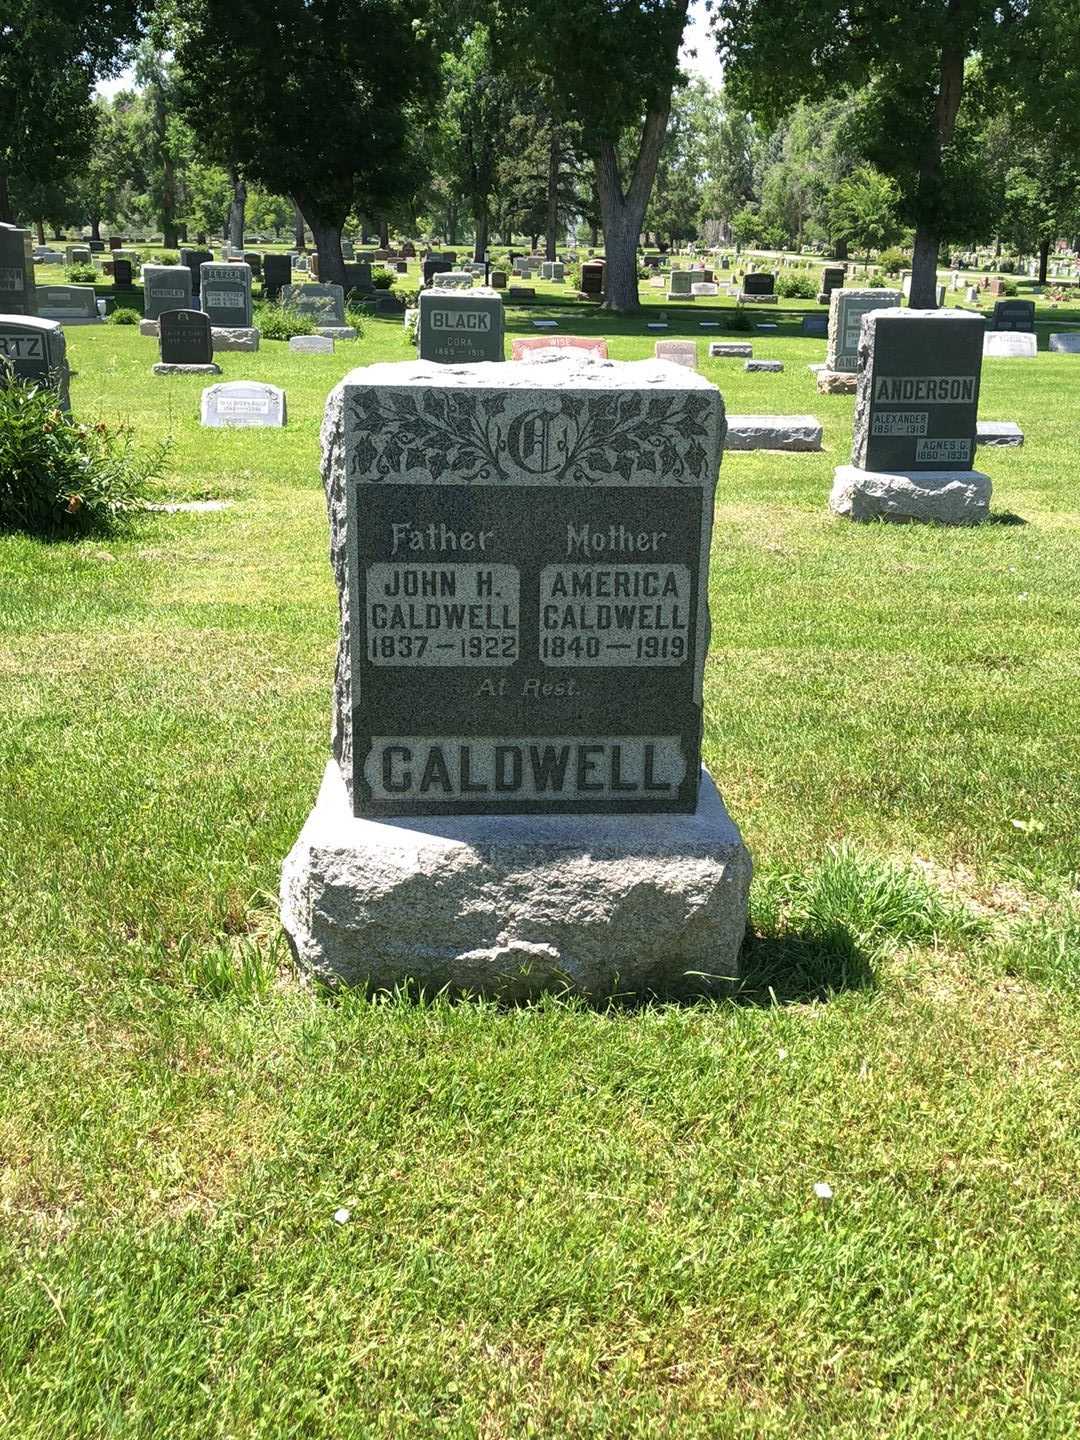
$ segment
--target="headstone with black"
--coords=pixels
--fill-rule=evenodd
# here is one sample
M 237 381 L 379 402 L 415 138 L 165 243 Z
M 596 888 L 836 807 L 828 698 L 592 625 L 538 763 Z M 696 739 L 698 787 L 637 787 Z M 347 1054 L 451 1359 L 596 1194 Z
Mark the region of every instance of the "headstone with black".
M 872 289 L 837 289 L 831 293 L 828 323 L 828 343 L 824 368 L 817 370 L 817 387 L 821 393 L 855 393 L 858 379 L 859 351 L 862 317 L 871 310 L 899 307 L 901 298 L 900 293 L 892 289 L 876 288 Z
M 213 360 L 213 342 L 210 318 L 201 311 L 183 309 L 164 311 L 159 320 L 160 361 L 153 366 L 153 373 L 159 375 L 190 373 L 197 374 L 220 374 L 220 368 Z
M 977 433 L 977 414 L 985 329 L 983 318 L 960 311 L 889 309 L 866 312 L 862 319 L 859 374 L 851 464 L 837 469 L 829 505 L 833 512 L 857 520 L 879 519 L 973 525 L 987 517 L 990 497 L 990 477 L 972 469 Z
M 36 307 L 32 236 L 30 231 L 5 223 L 0 223 L 0 314 L 13 315 L 35 315 Z
M 703 674 L 708 641 L 708 559 L 715 486 L 724 433 L 723 403 L 715 386 L 682 367 L 652 361 L 624 364 L 561 356 L 529 365 L 510 363 L 449 367 L 413 362 L 356 369 L 331 393 L 322 430 L 333 564 L 339 587 L 341 634 L 334 705 L 334 750 L 317 803 L 282 871 L 282 919 L 301 964 L 318 975 L 380 989 L 402 983 L 523 999 L 555 986 L 593 998 L 724 989 L 735 975 L 746 915 L 750 860 L 710 776 L 700 767 Z
M 60 408 L 69 410 L 69 368 L 66 358 L 66 343 L 63 329 L 58 322 L 32 315 L 0 313 L 0 384 L 4 384 L 9 373 L 18 378 L 48 383 L 56 389 Z
M 443 364 L 469 363 L 503 359 L 503 302 L 494 289 L 479 287 L 466 292 L 435 287 L 421 291 L 419 298 L 418 346 L 420 359 Z
M 163 313 L 174 310 L 189 310 L 192 305 L 192 281 L 189 266 L 172 266 L 144 265 L 142 273 L 144 292 L 144 316 L 147 321 L 158 321 Z

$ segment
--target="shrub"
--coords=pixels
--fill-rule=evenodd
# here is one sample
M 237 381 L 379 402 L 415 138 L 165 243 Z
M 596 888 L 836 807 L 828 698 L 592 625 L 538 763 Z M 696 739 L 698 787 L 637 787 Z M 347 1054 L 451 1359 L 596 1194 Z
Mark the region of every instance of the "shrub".
M 136 310 L 125 307 L 115 308 L 106 318 L 108 323 L 116 325 L 134 325 L 139 324 L 142 318 Z
M 357 333 L 357 338 L 361 338 L 363 334 L 364 322 L 366 318 L 365 312 L 354 303 L 347 301 L 345 308 L 345 325 L 354 328 Z
M 909 264 L 908 258 L 905 252 L 897 248 L 891 248 L 882 252 L 879 257 L 879 263 L 883 272 L 888 275 L 899 275 Z
M 264 302 L 254 308 L 253 324 L 260 330 L 262 339 L 287 341 L 295 336 L 315 334 L 317 328 L 313 319 L 291 307 L 272 302 Z
M 178 252 L 162 251 L 151 255 L 148 260 L 143 262 L 158 265 L 177 265 L 181 262 Z
M 1004 294 L 1007 296 L 1016 296 L 1018 293 L 1018 286 L 1015 280 L 1004 280 Z
M 76 284 L 94 283 L 97 279 L 97 272 L 93 264 L 74 264 L 66 267 L 66 277 L 69 283 Z
M 397 277 L 397 272 L 382 266 L 372 269 L 372 283 L 376 289 L 388 290 L 392 288 Z
M 775 287 L 777 295 L 783 298 L 797 298 L 814 299 L 818 292 L 818 280 L 810 271 L 781 271 L 777 278 Z
M 169 441 L 144 454 L 136 452 L 132 427 L 82 423 L 58 408 L 56 394 L 49 386 L 7 375 L 0 391 L 0 529 L 16 529 L 43 536 L 111 528 L 143 507 L 148 482 L 162 473 Z

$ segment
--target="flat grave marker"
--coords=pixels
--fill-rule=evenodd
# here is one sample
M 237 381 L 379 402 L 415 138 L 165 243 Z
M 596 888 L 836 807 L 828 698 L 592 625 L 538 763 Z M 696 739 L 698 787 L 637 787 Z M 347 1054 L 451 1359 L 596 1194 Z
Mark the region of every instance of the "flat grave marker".
M 241 380 L 222 383 L 202 390 L 200 423 L 207 428 L 282 428 L 286 423 L 286 398 L 284 390 L 268 383 Z

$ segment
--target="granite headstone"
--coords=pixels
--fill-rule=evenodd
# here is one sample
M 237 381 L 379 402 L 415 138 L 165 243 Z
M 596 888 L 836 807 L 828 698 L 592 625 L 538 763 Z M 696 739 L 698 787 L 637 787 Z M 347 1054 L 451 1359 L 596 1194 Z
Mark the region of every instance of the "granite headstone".
M 419 298 L 418 346 L 420 359 L 445 364 L 503 360 L 503 302 L 494 290 L 480 287 L 464 292 L 442 289 L 441 285 L 421 291 Z

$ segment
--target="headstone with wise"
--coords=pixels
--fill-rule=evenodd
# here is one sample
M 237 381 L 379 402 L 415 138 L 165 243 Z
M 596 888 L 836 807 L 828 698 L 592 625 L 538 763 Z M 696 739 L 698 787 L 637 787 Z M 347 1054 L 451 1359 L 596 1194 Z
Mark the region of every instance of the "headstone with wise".
M 201 425 L 210 428 L 282 428 L 286 423 L 286 399 L 284 390 L 276 386 L 261 382 L 239 380 L 223 383 L 203 389 L 201 400 Z
M 991 330 L 1033 333 L 1035 318 L 1035 301 L 1024 299 L 1006 299 L 996 301 L 989 325 Z
M 503 359 L 503 301 L 493 289 L 481 287 L 464 292 L 439 288 L 424 289 L 419 296 L 418 350 L 421 359 L 443 364 L 459 364 Z
M 821 287 L 817 297 L 818 303 L 829 305 L 832 291 L 843 287 L 846 273 L 844 266 L 835 266 L 822 269 Z
M 900 306 L 900 293 L 890 289 L 876 288 L 872 289 L 837 289 L 831 294 L 828 327 L 828 342 L 824 369 L 817 373 L 817 388 L 822 393 L 854 393 L 856 389 L 862 316 L 871 310 Z
M 103 322 L 98 310 L 95 291 L 93 285 L 64 285 L 60 286 L 39 286 L 37 292 L 38 312 L 42 317 L 70 325 L 98 324 Z
M 0 222 L 0 314 L 13 315 L 34 315 L 36 311 L 32 240 L 30 231 Z
M 198 374 L 220 374 L 220 368 L 213 360 L 213 343 L 210 318 L 201 311 L 183 309 L 164 311 L 159 319 L 159 338 L 160 360 L 153 367 L 153 374 L 160 375 L 191 373 Z
M 777 303 L 777 297 L 775 293 L 775 274 L 768 272 L 751 272 L 744 275 L 741 291 L 738 298 L 740 303 L 757 304 L 770 304 Z
M 142 273 L 144 293 L 144 315 L 146 320 L 157 321 L 163 313 L 173 310 L 189 310 L 192 306 L 192 281 L 189 266 L 170 266 L 144 265 Z
M 279 299 L 282 288 L 291 284 L 292 278 L 292 262 L 290 256 L 284 254 L 266 253 L 263 257 L 263 294 L 268 300 L 275 301 Z
M 208 249 L 202 248 L 182 247 L 180 251 L 180 263 L 189 269 L 192 279 L 192 292 L 194 296 L 198 296 L 200 292 L 201 267 L 204 263 L 213 261 L 214 257 L 213 252 Z
M 63 329 L 58 322 L 27 314 L 0 314 L 0 385 L 4 384 L 9 371 L 19 378 L 47 382 L 56 389 L 60 409 L 69 410 L 69 368 L 66 358 L 66 343 Z
M 554 986 L 591 997 L 716 990 L 733 978 L 746 917 L 750 859 L 709 775 L 700 768 L 703 672 L 708 639 L 708 558 L 715 485 L 725 430 L 722 397 L 701 375 L 655 361 L 621 364 L 568 355 L 540 365 L 496 364 L 453 368 L 414 362 L 355 369 L 330 395 L 322 433 L 333 564 L 339 587 L 341 634 L 333 710 L 333 752 L 316 805 L 282 870 L 282 920 L 301 965 L 326 978 L 386 987 L 403 982 L 522 999 Z
M 514 337 L 511 341 L 511 360 L 516 361 L 528 361 L 540 355 L 544 356 L 563 350 L 587 352 L 598 359 L 608 359 L 607 341 L 603 338 L 557 334 L 553 335 Z
M 972 468 L 977 436 L 977 413 L 985 326 L 981 317 L 954 310 L 885 309 L 867 312 L 862 319 L 859 377 L 851 464 L 837 468 L 829 508 L 854 520 L 878 519 L 971 525 L 987 518 L 990 496 L 990 477 Z

